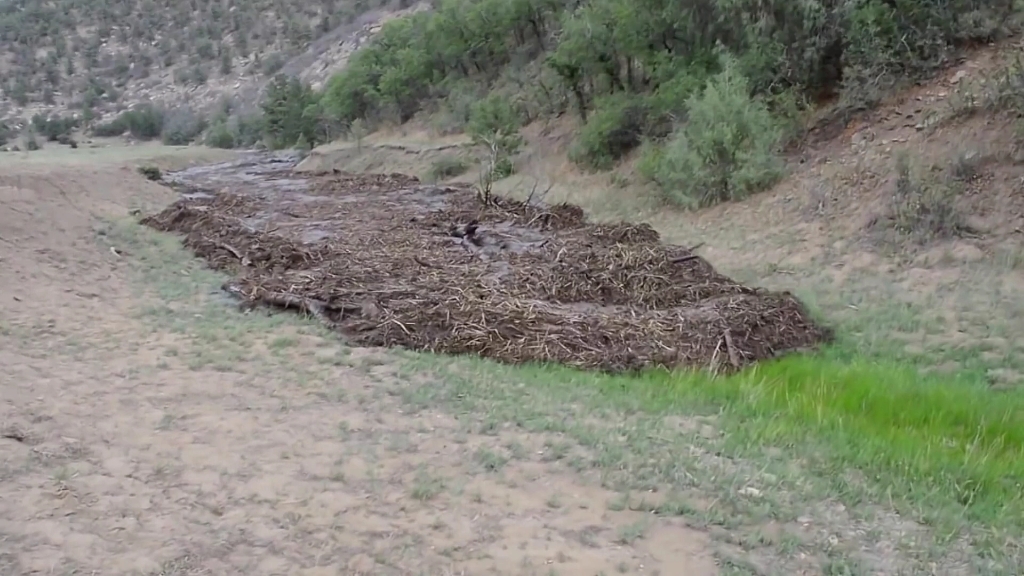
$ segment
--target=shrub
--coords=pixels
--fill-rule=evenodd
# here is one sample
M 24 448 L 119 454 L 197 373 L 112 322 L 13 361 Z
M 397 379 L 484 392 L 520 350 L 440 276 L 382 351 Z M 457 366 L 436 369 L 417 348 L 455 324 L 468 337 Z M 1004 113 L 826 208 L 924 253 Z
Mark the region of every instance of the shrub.
M 282 76 L 278 76 L 269 84 L 261 106 L 263 113 L 264 131 L 272 148 L 283 148 L 295 145 L 299 141 L 303 141 L 303 146 L 310 148 L 316 144 L 321 133 L 318 129 L 322 117 L 321 113 L 320 98 L 309 86 L 296 79 L 292 79 Z
M 219 123 L 211 127 L 205 138 L 205 145 L 213 148 L 230 149 L 234 148 L 236 144 L 234 136 L 226 124 Z
M 32 119 L 32 125 L 35 130 L 49 141 L 58 141 L 63 137 L 67 137 L 79 124 L 78 120 L 72 117 L 63 117 L 58 115 L 46 116 L 37 113 Z
M 259 114 L 253 113 L 249 114 L 239 114 L 229 118 L 228 125 L 232 133 L 237 147 L 246 148 L 251 148 L 263 140 L 263 119 Z
M 690 207 L 705 206 L 725 201 L 741 199 L 774 184 L 783 175 L 783 163 L 777 152 L 781 133 L 780 124 L 764 103 L 751 98 L 747 79 L 739 73 L 733 61 L 727 58 L 722 72 L 711 77 L 703 91 L 691 97 L 687 104 L 688 121 L 678 128 L 663 148 L 652 146 L 646 151 L 640 165 L 641 172 L 655 182 L 673 202 Z
M 518 112 L 506 98 L 492 94 L 474 105 L 471 111 L 467 131 L 475 144 L 486 147 L 489 153 L 488 172 L 485 176 L 489 181 L 506 177 L 514 173 L 514 164 L 512 158 L 519 150 L 523 144 L 523 139 L 519 132 L 521 118 Z
M 485 88 L 481 94 L 481 87 L 473 83 L 467 82 L 459 82 L 452 85 L 446 97 L 439 102 L 438 108 L 431 116 L 431 127 L 437 134 L 442 136 L 461 132 L 465 130 L 468 125 L 473 107 L 486 93 Z
M 612 168 L 616 161 L 640 145 L 645 131 L 649 109 L 642 96 L 628 93 L 618 93 L 601 98 L 596 102 L 594 111 L 580 131 L 570 153 L 571 160 L 584 167 L 596 170 L 606 170 Z
M 261 67 L 264 74 L 268 76 L 274 75 L 282 69 L 286 63 L 286 57 L 278 51 L 267 56 L 263 59 Z
M 902 234 L 914 236 L 924 240 L 960 236 L 965 230 L 965 226 L 955 204 L 957 198 L 962 190 L 962 183 L 955 181 L 952 177 L 947 181 L 930 181 L 919 176 L 915 171 L 906 153 L 900 153 L 896 160 L 896 180 L 891 206 L 891 222 L 896 231 Z
M 41 149 L 41 146 L 38 141 L 34 133 L 30 132 L 26 138 L 25 145 L 27 151 L 36 151 Z
M 469 168 L 468 163 L 462 158 L 454 156 L 447 156 L 437 160 L 432 164 L 428 173 L 428 180 L 436 182 L 461 175 L 467 172 Z
M 180 107 L 172 110 L 164 115 L 160 136 L 163 143 L 170 146 L 182 146 L 187 145 L 196 140 L 206 128 L 208 124 L 205 118 L 190 108 L 186 107 Z
M 496 148 L 498 154 L 504 157 L 512 156 L 518 152 L 523 143 L 519 130 L 521 126 L 521 118 L 517 111 L 507 99 L 493 94 L 471 106 L 467 132 L 476 144 Z
M 158 167 L 152 166 L 142 166 L 138 168 L 138 172 L 147 179 L 151 181 L 159 181 L 163 179 L 162 171 Z
M 94 136 L 106 137 L 119 136 L 127 132 L 141 140 L 150 140 L 160 137 L 163 130 L 164 120 L 164 112 L 151 104 L 147 104 L 135 109 L 124 112 L 109 122 L 96 125 L 93 129 Z

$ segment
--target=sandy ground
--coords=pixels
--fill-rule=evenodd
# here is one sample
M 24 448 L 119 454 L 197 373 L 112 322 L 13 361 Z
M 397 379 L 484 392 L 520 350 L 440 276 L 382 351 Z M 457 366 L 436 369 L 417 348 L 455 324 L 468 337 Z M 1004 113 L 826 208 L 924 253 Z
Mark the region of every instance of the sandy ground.
M 129 244 L 109 226 L 139 208 L 154 208 L 171 200 L 171 192 L 138 176 L 133 168 L 107 158 L 81 163 L 12 158 L 0 164 L 0 478 L 0 574 L 246 574 L 418 574 L 550 574 L 592 576 L 615 573 L 710 575 L 718 572 L 706 533 L 686 527 L 682 520 L 605 506 L 616 495 L 545 455 L 551 438 L 513 430 L 472 431 L 452 416 L 428 409 L 406 414 L 397 394 L 408 379 L 373 351 L 349 350 L 296 321 L 271 335 L 247 332 L 256 324 L 233 312 L 207 319 L 197 303 L 210 295 L 138 282 L 144 248 Z M 315 350 L 318 371 L 303 371 L 300 358 L 289 349 Z M 183 282 L 191 271 L 162 270 Z

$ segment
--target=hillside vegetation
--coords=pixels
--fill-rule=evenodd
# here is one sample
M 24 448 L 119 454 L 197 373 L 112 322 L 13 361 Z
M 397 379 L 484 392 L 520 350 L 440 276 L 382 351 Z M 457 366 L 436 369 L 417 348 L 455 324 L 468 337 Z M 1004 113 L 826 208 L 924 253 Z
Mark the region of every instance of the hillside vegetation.
M 324 116 L 344 127 L 358 121 L 374 126 L 405 122 L 424 114 L 439 133 L 462 131 L 479 115 L 493 114 L 496 98 L 521 123 L 572 112 L 582 123 L 570 156 L 585 169 L 605 169 L 645 142 L 651 142 L 641 162 L 642 171 L 682 204 L 700 205 L 743 196 L 775 182 L 782 170 L 775 154 L 788 139 L 799 135 L 799 111 L 809 103 L 831 99 L 836 120 L 869 107 L 894 88 L 923 77 L 954 60 L 962 48 L 989 41 L 1013 31 L 1017 11 L 1008 0 L 813 2 L 694 2 L 598 0 L 583 3 L 552 0 L 442 0 L 435 10 L 388 23 L 370 46 L 355 55 L 347 68 L 329 81 L 319 104 Z
M 554 0 L 434 0 L 430 9 L 392 20 L 318 91 L 305 84 L 310 75 L 285 64 L 306 51 L 306 68 L 333 69 L 327 45 L 351 32 L 349 24 L 412 6 L 411 0 L 296 3 L 285 0 L 250 2 L 199 0 L 185 4 L 154 0 L 80 1 L 3 0 L 0 4 L 0 83 L 8 106 L 40 116 L 31 131 L 53 140 L 56 129 L 43 120 L 59 120 L 65 128 L 88 127 L 96 136 L 129 134 L 180 145 L 200 139 L 211 146 L 314 146 L 346 134 L 361 134 L 384 125 L 422 119 L 439 135 L 473 130 L 479 144 L 538 119 L 573 114 L 581 124 L 571 152 L 571 159 L 586 170 L 604 170 L 646 143 L 639 168 L 679 204 L 697 206 L 745 196 L 777 181 L 783 170 L 776 154 L 784 144 L 801 135 L 801 110 L 827 100 L 837 121 L 869 107 L 894 88 L 923 77 L 954 60 L 964 48 L 1014 32 L 1018 12 L 1012 0 L 806 2 L 705 0 L 697 2 L 598 0 L 583 3 Z M 503 175 L 512 171 L 508 160 L 494 159 Z M 74 123 L 60 118 L 66 109 L 74 112 Z M 265 80 L 281 75 L 264 93 Z M 262 111 L 248 106 L 261 97 Z M 130 104 L 132 113 L 116 115 Z
M 155 108 L 169 125 L 170 143 L 186 143 L 205 131 L 217 115 L 230 116 L 257 103 L 263 83 L 279 72 L 308 75 L 306 68 L 321 69 L 329 53 L 367 22 L 373 22 L 379 14 L 407 7 L 403 0 L 375 0 L 298 2 L 294 0 L 259 0 L 245 3 L 232 0 L 193 0 L 185 3 L 162 0 L 0 0 L 0 119 L 10 131 L 20 131 L 31 116 L 76 118 L 75 126 L 88 127 L 101 119 L 110 120 L 127 107 Z M 299 59 L 310 49 L 315 53 L 313 59 Z M 145 138 L 147 130 L 134 130 L 132 135 Z M 46 137 L 36 121 L 35 134 Z M 127 130 L 131 123 L 127 118 L 120 123 Z

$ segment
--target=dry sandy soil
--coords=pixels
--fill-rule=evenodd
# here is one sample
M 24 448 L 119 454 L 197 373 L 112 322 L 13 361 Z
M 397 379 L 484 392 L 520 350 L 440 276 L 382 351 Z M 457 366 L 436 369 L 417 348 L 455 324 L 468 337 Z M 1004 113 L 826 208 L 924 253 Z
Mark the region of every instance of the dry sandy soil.
M 34 160 L 5 159 L 0 169 L 0 349 L 0 574 L 25 574 L 578 574 L 625 573 L 710 575 L 718 572 L 707 534 L 673 518 L 605 505 L 618 494 L 587 480 L 551 456 L 553 436 L 513 430 L 472 431 L 449 413 L 404 409 L 398 392 L 407 384 L 387 358 L 372 350 L 351 350 L 296 319 L 241 316 L 209 295 L 202 268 L 176 254 L 176 239 L 156 239 L 126 221 L 130 210 L 155 208 L 174 200 L 170 190 L 144 180 L 118 158 L 74 157 L 70 154 Z M 150 283 L 139 283 L 140 270 L 148 270 Z

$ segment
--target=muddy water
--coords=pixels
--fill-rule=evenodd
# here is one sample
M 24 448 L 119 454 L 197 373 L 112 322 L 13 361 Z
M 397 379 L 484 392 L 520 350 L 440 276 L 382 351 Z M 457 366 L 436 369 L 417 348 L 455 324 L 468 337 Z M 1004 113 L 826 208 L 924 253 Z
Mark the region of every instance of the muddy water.
M 292 171 L 302 158 L 294 152 L 254 152 L 232 161 L 192 167 L 166 174 L 165 181 L 180 190 L 182 197 L 189 199 L 209 199 L 220 193 L 258 196 L 268 208 L 257 214 L 241 219 L 243 225 L 252 229 L 278 228 L 304 243 L 313 244 L 332 237 L 345 225 L 346 205 L 356 205 L 369 201 L 406 210 L 413 206 L 424 213 L 445 209 L 454 190 L 448 187 L 401 181 L 397 176 L 393 186 L 388 181 L 365 191 L 348 187 L 338 193 L 326 193 L 322 190 L 314 191 L 313 180 L 318 176 L 298 174 Z M 509 251 L 522 254 L 549 236 L 536 230 L 506 222 L 488 224 L 480 252 Z M 329 219 L 318 217 L 326 214 L 334 217 Z

